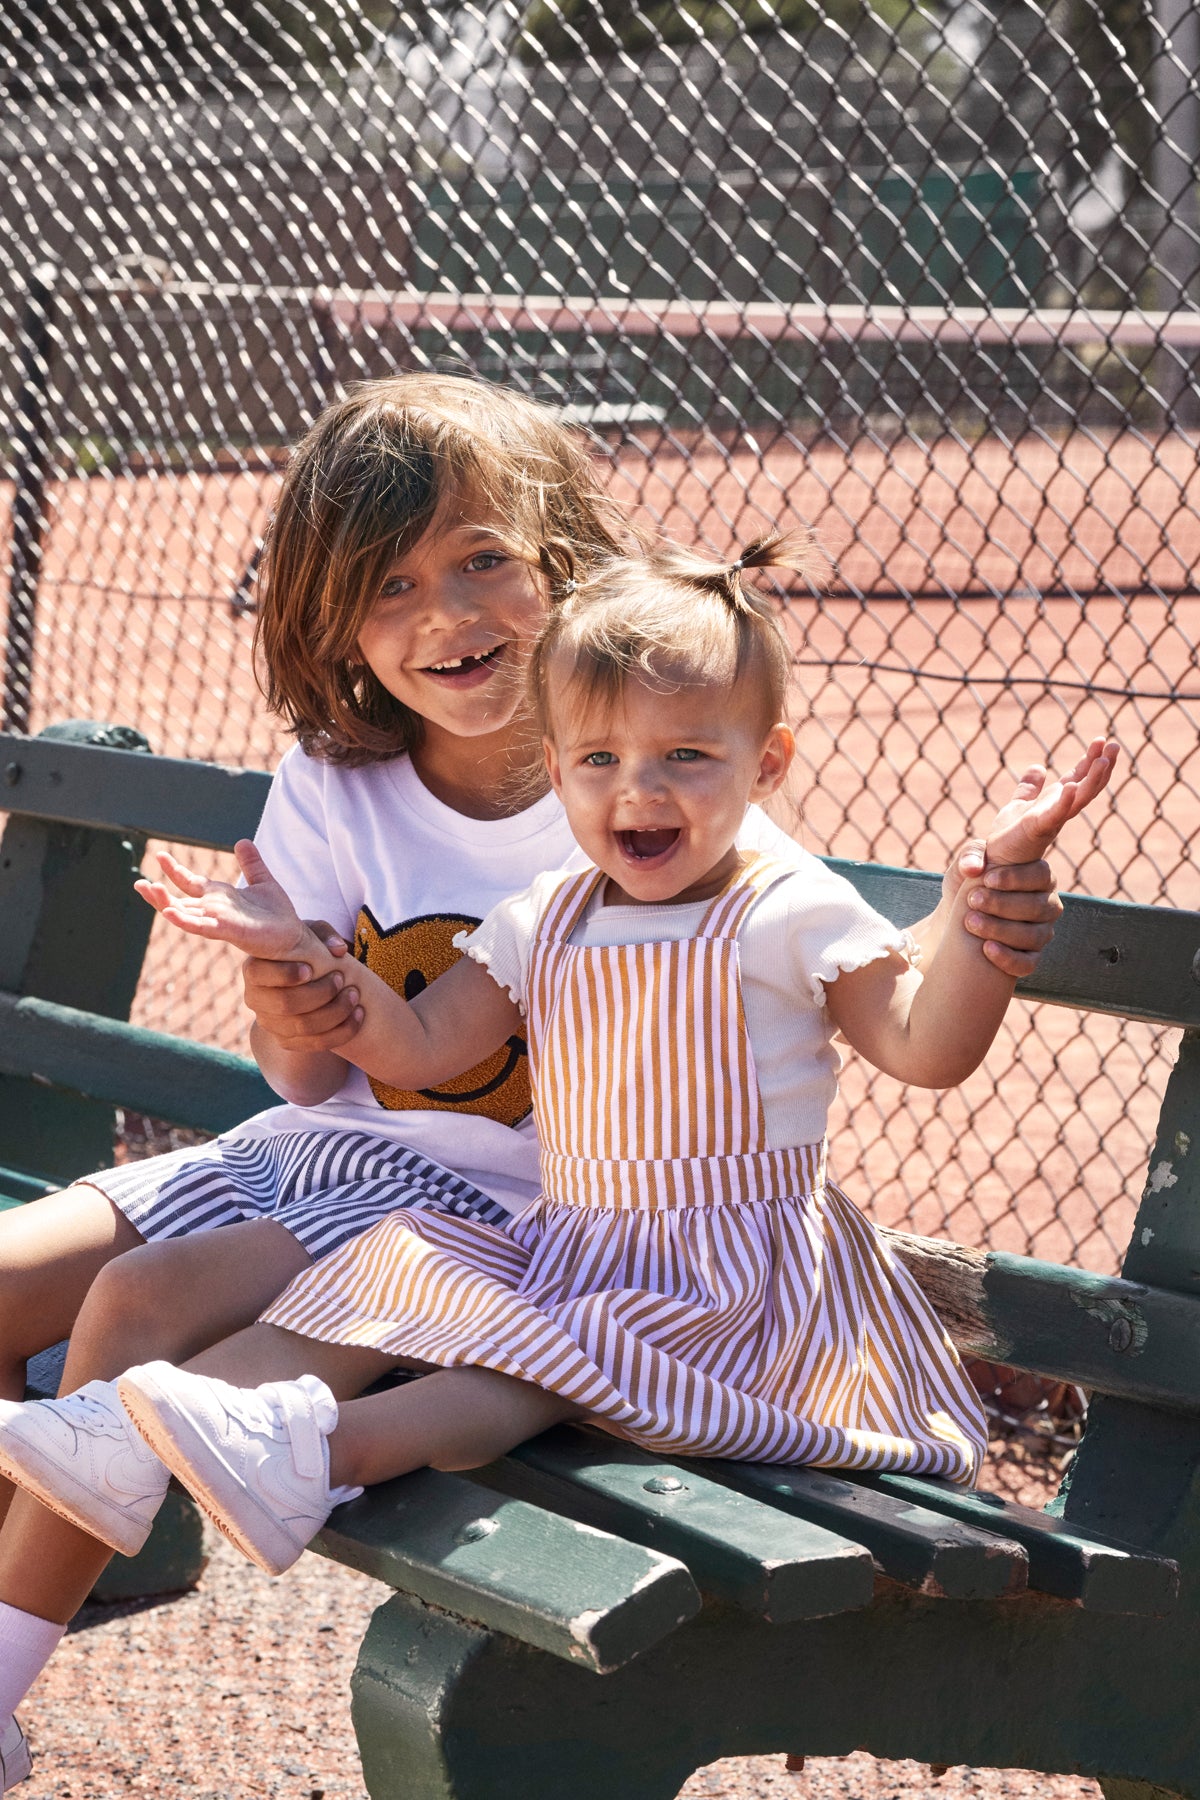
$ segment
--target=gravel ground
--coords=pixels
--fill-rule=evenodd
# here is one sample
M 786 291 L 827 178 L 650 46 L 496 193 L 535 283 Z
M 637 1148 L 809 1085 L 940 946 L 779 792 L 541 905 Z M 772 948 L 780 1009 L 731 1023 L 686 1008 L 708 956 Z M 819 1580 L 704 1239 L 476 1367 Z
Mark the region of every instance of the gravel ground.
M 214 1537 L 212 1558 L 198 1591 L 163 1602 L 86 1608 L 21 1713 L 37 1759 L 34 1776 L 19 1790 L 23 1800 L 113 1800 L 132 1794 L 157 1800 L 254 1800 L 263 1795 L 298 1800 L 366 1800 L 347 1706 L 349 1679 L 369 1616 L 389 1590 L 313 1555 L 281 1581 L 270 1581 Z M 925 1764 L 880 1761 L 859 1753 L 842 1758 L 809 1758 L 802 1775 L 787 1773 L 782 1756 L 727 1759 L 695 1773 L 679 1800 L 914 1800 L 1101 1800 L 1096 1783 L 1083 1779 L 957 1767 L 935 1782 Z M 984 1485 L 1030 1504 L 1042 1504 L 1055 1484 L 1056 1468 L 1039 1452 L 997 1445 Z

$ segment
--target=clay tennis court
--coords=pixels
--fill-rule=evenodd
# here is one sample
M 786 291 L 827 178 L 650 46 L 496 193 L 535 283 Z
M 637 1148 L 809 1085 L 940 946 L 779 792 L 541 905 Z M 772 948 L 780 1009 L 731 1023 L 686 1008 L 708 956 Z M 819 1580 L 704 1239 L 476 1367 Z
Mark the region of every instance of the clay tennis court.
M 862 442 L 853 447 L 669 442 L 655 431 L 615 457 L 613 492 L 676 537 L 726 550 L 771 527 L 812 526 L 826 557 L 812 591 L 798 584 L 789 604 L 797 655 L 799 764 L 787 825 L 821 852 L 935 868 L 1030 760 L 1073 763 L 1078 742 L 1115 731 L 1128 758 L 1115 797 L 1065 838 L 1058 866 L 1060 885 L 1109 896 L 1200 906 L 1200 882 L 1189 854 L 1200 778 L 1197 564 L 1200 560 L 1200 466 L 1186 439 L 1076 432 L 1056 438 Z M 1137 1198 L 1127 1184 L 1142 1163 L 1171 1053 L 1156 1030 L 1017 1003 L 986 1065 L 963 1089 L 936 1098 L 848 1068 L 834 1141 L 839 1176 L 887 1222 L 1110 1270 L 1117 1266 Z M 79 715 L 139 725 L 158 751 L 270 767 L 284 747 L 257 694 L 250 667 L 251 619 L 233 607 L 278 480 L 265 462 L 261 470 L 81 477 L 56 487 L 39 604 L 32 726 Z M 241 1042 L 235 960 L 161 932 L 153 949 L 135 1017 L 235 1047 Z

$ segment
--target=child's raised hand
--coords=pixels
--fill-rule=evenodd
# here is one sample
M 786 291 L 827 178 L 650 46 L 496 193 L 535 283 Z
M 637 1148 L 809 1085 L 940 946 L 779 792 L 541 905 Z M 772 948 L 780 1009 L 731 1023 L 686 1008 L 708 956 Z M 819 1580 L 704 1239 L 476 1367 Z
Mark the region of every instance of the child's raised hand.
M 967 932 L 983 940 L 983 952 L 1000 970 L 1018 979 L 1032 974 L 1063 910 L 1046 855 L 1062 825 L 1090 802 L 1108 783 L 1119 749 L 1112 740 L 1095 739 L 1065 781 L 1052 783 L 1045 768 L 1036 764 L 1024 772 L 1010 800 L 998 813 L 986 839 L 974 838 L 962 848 L 948 869 L 943 884 L 943 906 L 950 905 L 965 881 L 975 884 L 968 899 L 972 910 L 963 919 Z
M 314 941 L 311 933 L 299 918 L 288 896 L 275 880 L 257 849 L 250 840 L 239 840 L 234 851 L 246 883 L 244 888 L 200 877 L 168 852 L 158 852 L 158 862 L 168 882 L 141 879 L 134 884 L 138 892 L 169 922 L 190 934 L 231 944 L 245 954 L 275 961 L 301 956 Z
M 1011 801 L 1001 809 L 987 835 L 985 853 L 988 867 L 1027 863 L 1044 857 L 1065 824 L 1079 813 L 1107 786 L 1120 751 L 1115 739 L 1095 738 L 1068 777 L 1053 781 L 1039 764 L 1028 769 L 1022 778 Z

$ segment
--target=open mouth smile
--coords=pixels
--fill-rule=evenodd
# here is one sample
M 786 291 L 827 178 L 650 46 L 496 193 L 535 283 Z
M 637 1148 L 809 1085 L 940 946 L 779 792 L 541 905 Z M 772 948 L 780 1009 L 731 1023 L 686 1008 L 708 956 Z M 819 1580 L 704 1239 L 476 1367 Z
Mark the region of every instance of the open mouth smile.
M 491 671 L 503 655 L 506 646 L 503 642 L 493 646 L 487 651 L 461 657 L 451 658 L 425 667 L 421 672 L 441 681 L 457 685 L 464 684 Z
M 615 834 L 624 856 L 633 862 L 645 864 L 663 859 L 673 850 L 681 835 L 680 828 L 674 827 L 659 827 L 661 828 L 619 831 Z

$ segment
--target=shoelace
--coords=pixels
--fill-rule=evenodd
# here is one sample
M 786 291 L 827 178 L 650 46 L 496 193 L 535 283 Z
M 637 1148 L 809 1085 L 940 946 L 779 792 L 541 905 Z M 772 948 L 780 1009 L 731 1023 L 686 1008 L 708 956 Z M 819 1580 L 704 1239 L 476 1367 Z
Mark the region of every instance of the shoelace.
M 92 1426 L 106 1431 L 121 1430 L 128 1449 L 138 1461 L 159 1462 L 154 1452 L 131 1425 L 119 1401 L 114 1398 L 103 1398 L 82 1389 L 62 1398 L 71 1403 L 65 1415 L 70 1424 L 85 1431 Z M 62 1405 L 59 1400 L 38 1403 L 53 1406 Z M 81 1410 L 83 1417 L 77 1416 Z
M 56 1400 L 49 1400 L 38 1403 L 65 1411 L 68 1418 L 78 1409 L 84 1413 L 84 1425 L 104 1425 L 112 1427 L 114 1423 L 114 1405 L 87 1393 L 82 1389 L 68 1396 L 63 1396 Z M 121 1410 L 118 1403 L 116 1410 L 119 1416 Z

